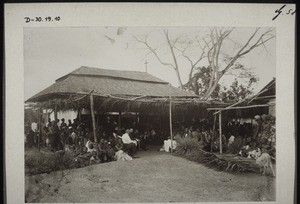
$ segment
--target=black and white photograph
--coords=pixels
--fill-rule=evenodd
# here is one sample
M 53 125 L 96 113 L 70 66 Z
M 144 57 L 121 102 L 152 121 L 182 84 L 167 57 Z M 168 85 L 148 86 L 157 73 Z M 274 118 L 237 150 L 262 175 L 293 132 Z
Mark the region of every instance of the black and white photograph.
M 47 26 L 46 23 L 63 21 L 63 15 L 46 16 L 37 17 L 23 17 L 25 25 L 22 29 L 22 77 L 21 86 L 23 125 L 19 136 L 22 146 L 19 150 L 24 160 L 22 166 L 24 203 L 154 203 L 187 202 L 277 202 L 280 180 L 278 156 L 282 150 L 277 141 L 281 121 L 277 83 L 279 77 L 278 58 L 278 30 L 276 25 L 270 26 L 225 25 L 214 24 L 202 26 L 180 25 L 134 25 L 114 22 L 110 25 L 64 26 Z M 36 25 L 40 22 L 44 21 L 43 27 Z

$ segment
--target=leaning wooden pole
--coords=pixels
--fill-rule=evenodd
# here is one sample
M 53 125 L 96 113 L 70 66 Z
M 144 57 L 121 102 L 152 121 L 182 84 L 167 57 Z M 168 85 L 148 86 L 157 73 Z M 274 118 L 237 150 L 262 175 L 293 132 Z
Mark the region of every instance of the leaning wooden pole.
M 94 103 L 93 96 L 94 95 L 90 94 L 90 105 L 92 120 L 93 130 L 94 142 L 97 143 L 96 127 L 95 119 L 94 110 Z
M 222 155 L 222 119 L 221 112 L 219 112 L 219 133 L 220 147 L 220 152 Z
M 212 152 L 213 144 L 213 143 L 216 138 L 216 130 L 215 132 L 216 126 L 216 115 L 212 115 L 214 116 L 213 129 L 213 133 L 210 143 L 211 141 L 211 147 L 210 152 Z
M 40 152 L 40 142 L 42 134 L 42 126 L 41 121 L 42 111 L 41 107 L 39 107 L 38 114 L 39 118 L 38 116 L 39 126 L 38 141 L 38 149 Z
M 171 155 L 173 152 L 173 140 L 172 125 L 172 108 L 171 95 L 170 97 L 169 100 L 170 98 L 169 107 L 169 115 L 170 125 L 170 129 L 171 143 Z
M 119 112 L 118 119 L 118 128 L 121 128 L 121 120 L 122 112 Z
M 54 114 L 54 124 L 57 124 L 57 118 L 58 120 L 57 113 L 57 104 L 55 101 Z

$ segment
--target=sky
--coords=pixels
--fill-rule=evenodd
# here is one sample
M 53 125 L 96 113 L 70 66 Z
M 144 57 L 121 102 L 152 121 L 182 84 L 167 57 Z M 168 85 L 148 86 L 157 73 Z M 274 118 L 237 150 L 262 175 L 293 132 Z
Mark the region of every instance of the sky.
M 174 86 L 178 88 L 178 81 L 175 72 L 170 67 L 160 64 L 153 54 L 149 54 L 149 50 L 145 49 L 144 45 L 136 41 L 135 37 L 142 38 L 148 37 L 148 43 L 154 48 L 162 59 L 167 62 L 172 62 L 172 58 L 164 36 L 163 29 L 167 29 L 171 40 L 179 36 L 182 42 L 192 41 L 187 53 L 194 61 L 202 50 L 197 46 L 193 46 L 195 42 L 196 36 L 200 39 L 207 37 L 209 29 L 206 27 L 104 27 L 78 27 L 44 28 L 24 28 L 24 94 L 25 100 L 53 84 L 55 80 L 82 66 L 86 66 L 109 69 L 120 70 L 131 70 L 144 72 L 146 69 L 145 61 L 147 60 L 147 72 L 157 77 L 170 83 Z M 258 47 L 243 57 L 240 61 L 245 67 L 250 68 L 259 79 L 258 83 L 254 85 L 254 91 L 257 92 L 276 76 L 275 68 L 276 66 L 276 37 L 266 43 L 265 46 Z M 231 54 L 236 52 L 239 46 L 246 42 L 256 28 L 235 28 L 230 36 L 230 40 L 224 42 L 221 52 Z M 176 54 L 183 83 L 188 82 L 189 66 L 189 62 L 177 52 Z M 224 76 L 220 82 L 223 86 L 227 86 L 232 83 L 234 76 Z M 208 64 L 207 59 L 203 59 L 198 66 L 205 66 Z M 262 32 L 268 28 L 262 28 Z

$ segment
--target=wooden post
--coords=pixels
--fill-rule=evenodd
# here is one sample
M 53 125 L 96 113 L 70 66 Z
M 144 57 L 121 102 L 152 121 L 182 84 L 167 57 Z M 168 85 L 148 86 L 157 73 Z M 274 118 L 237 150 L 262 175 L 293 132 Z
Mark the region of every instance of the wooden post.
M 216 115 L 214 115 L 213 129 L 213 135 L 211 139 L 211 148 L 210 152 L 212 152 L 213 142 L 215 138 L 216 134 L 215 128 L 216 130 Z
M 119 112 L 118 121 L 118 127 L 121 128 L 121 118 L 122 112 Z
M 92 119 L 93 131 L 94 138 L 94 142 L 97 143 L 96 127 L 95 122 L 94 107 L 94 103 L 93 96 L 94 95 L 90 94 L 90 106 Z
M 161 112 L 159 116 L 161 117 L 159 117 L 160 119 L 160 133 L 159 133 L 161 136 L 162 132 L 162 117 Z
M 222 121 L 221 110 L 219 113 L 219 132 L 220 146 L 220 152 L 222 155 Z
M 76 121 L 80 123 L 79 124 L 81 123 L 81 114 L 82 108 L 78 108 L 78 121 Z
M 42 135 L 42 128 L 41 124 L 42 110 L 40 106 L 38 111 L 39 115 L 38 113 L 39 118 L 38 116 L 39 124 L 39 128 L 38 143 L 38 149 L 40 152 L 40 139 Z
M 173 152 L 173 141 L 172 126 L 172 106 L 171 97 L 170 95 L 169 109 L 169 113 L 170 127 L 171 142 L 171 155 Z
M 55 101 L 54 115 L 54 119 L 56 125 L 57 123 L 57 118 L 58 120 L 57 113 L 57 103 Z

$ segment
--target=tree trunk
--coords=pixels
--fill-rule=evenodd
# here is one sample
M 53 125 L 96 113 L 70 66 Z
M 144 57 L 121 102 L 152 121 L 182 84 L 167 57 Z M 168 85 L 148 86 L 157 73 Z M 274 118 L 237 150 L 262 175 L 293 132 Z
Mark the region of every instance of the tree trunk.
M 177 79 L 178 77 L 179 88 L 182 89 L 183 89 L 183 87 L 181 79 L 178 68 L 177 68 L 175 69 L 174 69 L 176 73 Z

